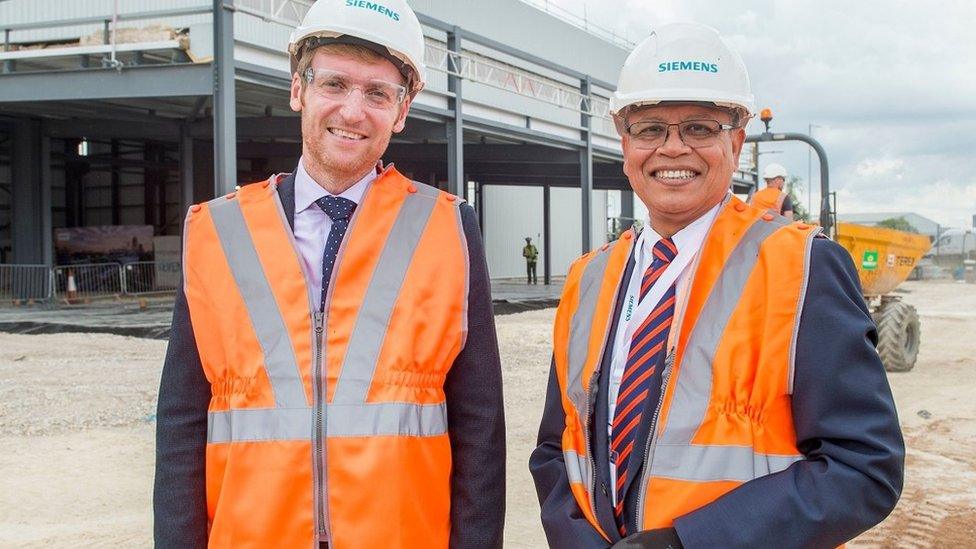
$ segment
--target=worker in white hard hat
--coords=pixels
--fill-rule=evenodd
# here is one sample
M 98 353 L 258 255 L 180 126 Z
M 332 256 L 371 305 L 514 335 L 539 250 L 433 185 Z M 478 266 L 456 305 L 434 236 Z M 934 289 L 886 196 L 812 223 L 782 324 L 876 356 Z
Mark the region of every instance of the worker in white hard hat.
M 292 35 L 289 48 L 293 70 L 289 105 L 301 115 L 302 155 L 293 174 L 276 176 L 190 209 L 184 231 L 184 269 L 159 396 L 155 498 L 156 547 L 415 548 L 501 548 L 505 497 L 505 438 L 500 366 L 484 250 L 473 209 L 460 198 L 407 178 L 381 160 L 393 134 L 404 130 L 411 102 L 424 86 L 424 36 L 417 18 L 405 0 L 318 0 Z
M 763 178 L 766 184 L 765 188 L 754 193 L 749 201 L 750 205 L 781 215 L 792 222 L 794 216 L 792 199 L 788 193 L 784 191 L 785 181 L 788 174 L 784 166 L 776 163 L 771 163 L 763 170 Z
M 748 75 L 740 55 L 712 28 L 693 22 L 660 26 L 629 55 L 610 105 L 622 142 L 625 174 L 649 213 L 649 225 L 578 259 L 570 268 L 555 319 L 552 371 L 537 447 L 530 459 L 545 531 L 551 547 L 677 548 L 836 547 L 879 522 L 892 510 L 902 489 L 904 446 L 884 368 L 873 346 L 878 334 L 864 302 L 850 255 L 811 226 L 795 223 L 740 201 L 729 190 L 745 136 L 744 127 L 755 110 Z

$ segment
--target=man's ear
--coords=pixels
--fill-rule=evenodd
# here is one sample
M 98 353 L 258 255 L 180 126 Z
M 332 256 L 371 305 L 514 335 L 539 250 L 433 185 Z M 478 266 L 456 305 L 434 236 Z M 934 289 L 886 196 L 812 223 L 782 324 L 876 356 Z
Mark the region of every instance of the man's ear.
M 303 107 L 302 86 L 302 82 L 300 77 L 296 71 L 293 75 L 291 85 L 289 107 L 295 112 L 301 112 Z
M 736 166 L 738 166 L 739 158 L 746 135 L 744 128 L 737 128 L 731 131 L 731 135 L 733 158 Z
M 400 106 L 400 111 L 397 119 L 393 127 L 393 133 L 400 133 L 404 128 L 407 115 L 412 102 L 412 97 L 408 95 Z

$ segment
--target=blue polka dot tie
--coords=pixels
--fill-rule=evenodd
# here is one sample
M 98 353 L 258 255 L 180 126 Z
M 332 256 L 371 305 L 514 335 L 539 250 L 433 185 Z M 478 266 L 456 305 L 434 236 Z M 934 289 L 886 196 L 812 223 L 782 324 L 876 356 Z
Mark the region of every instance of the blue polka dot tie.
M 332 224 L 325 246 L 322 262 L 322 273 L 320 311 L 324 311 L 328 288 L 339 247 L 348 228 L 350 219 L 355 209 L 357 204 L 351 200 L 345 198 L 333 196 L 324 196 L 316 201 L 317 205 L 331 218 Z
M 627 535 L 624 517 L 625 490 L 630 474 L 629 468 L 631 456 L 635 453 L 636 436 L 645 411 L 653 412 L 660 397 L 662 378 L 660 363 L 666 354 L 666 346 L 675 307 L 675 286 L 673 282 L 655 307 L 636 330 L 632 338 L 629 352 L 619 388 L 611 430 L 611 458 L 616 465 L 616 487 L 617 499 L 614 512 L 621 535 Z M 677 255 L 677 249 L 670 238 L 658 240 L 652 249 L 653 259 L 643 276 L 639 296 L 639 302 L 643 301 L 649 290 L 661 276 Z

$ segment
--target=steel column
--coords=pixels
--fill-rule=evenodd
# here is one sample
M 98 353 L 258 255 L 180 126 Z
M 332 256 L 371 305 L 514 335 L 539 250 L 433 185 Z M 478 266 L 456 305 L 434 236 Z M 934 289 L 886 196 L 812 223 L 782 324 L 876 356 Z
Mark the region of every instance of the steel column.
M 40 138 L 39 160 L 40 166 L 40 188 L 39 195 L 40 201 L 39 210 L 41 245 L 40 250 L 41 258 L 44 264 L 53 267 L 54 263 L 53 236 L 52 203 L 51 148 L 51 137 L 43 133 Z
M 463 119 L 462 115 L 463 105 L 461 77 L 448 73 L 448 90 L 454 94 L 448 101 L 448 107 L 453 113 L 453 118 L 447 122 L 446 127 L 448 150 L 448 192 L 459 196 L 463 196 L 465 184 L 463 126 Z M 456 26 L 453 31 L 447 33 L 447 47 L 451 52 L 460 53 L 462 48 L 461 43 L 460 30 Z M 450 69 L 452 63 L 461 63 L 457 58 L 449 57 L 448 65 Z M 460 66 L 453 66 L 454 72 L 460 72 Z
M 543 253 L 544 284 L 548 286 L 551 282 L 551 227 L 550 229 L 551 215 L 550 185 L 543 185 Z
M 186 123 L 181 126 L 180 143 L 180 184 L 182 211 L 187 212 L 194 202 L 194 169 L 193 138 L 190 132 L 190 124 Z
M 593 149 L 591 129 L 591 116 L 584 111 L 581 115 L 581 137 L 584 143 L 580 150 L 581 215 L 582 240 L 582 253 L 587 253 L 591 248 L 591 210 L 593 183 Z M 583 97 L 589 97 L 591 90 L 591 78 L 587 76 L 581 80 L 580 90 Z
M 216 196 L 233 192 L 237 184 L 236 145 L 236 107 L 234 47 L 234 0 L 213 0 L 214 52 L 213 70 L 214 74 L 214 191 Z

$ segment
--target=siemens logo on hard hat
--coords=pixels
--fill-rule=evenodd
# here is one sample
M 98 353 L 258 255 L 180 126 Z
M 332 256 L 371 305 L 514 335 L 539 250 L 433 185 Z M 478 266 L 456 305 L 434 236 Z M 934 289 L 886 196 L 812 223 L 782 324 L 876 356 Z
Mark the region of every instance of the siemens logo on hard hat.
M 346 0 L 346 7 L 356 7 L 371 10 L 384 15 L 395 21 L 400 21 L 400 15 L 396 12 L 380 4 L 373 2 L 369 2 L 365 0 Z
M 715 73 L 719 72 L 718 65 L 714 63 L 710 63 L 697 61 L 671 61 L 658 64 L 658 72 L 689 71 L 693 71 Z

